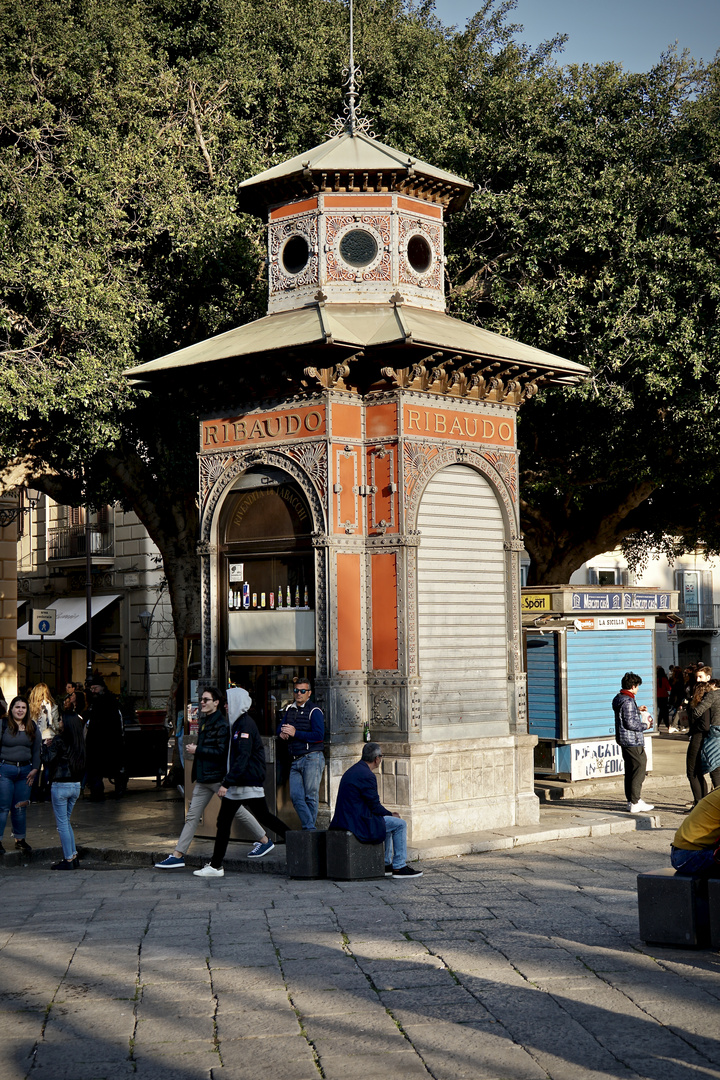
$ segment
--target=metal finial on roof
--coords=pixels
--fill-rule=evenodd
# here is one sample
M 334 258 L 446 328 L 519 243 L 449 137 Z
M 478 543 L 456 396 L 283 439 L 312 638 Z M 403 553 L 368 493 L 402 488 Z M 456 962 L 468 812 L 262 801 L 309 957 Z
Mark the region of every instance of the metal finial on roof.
M 362 80 L 362 74 L 359 66 L 355 64 L 354 55 L 353 0 L 349 0 L 350 25 L 349 48 L 349 65 L 343 69 L 343 86 L 347 87 L 346 102 L 343 108 L 343 115 L 335 118 L 328 134 L 332 137 L 346 132 L 353 136 L 361 132 L 373 138 L 374 136 L 369 119 L 361 116 L 359 86 Z

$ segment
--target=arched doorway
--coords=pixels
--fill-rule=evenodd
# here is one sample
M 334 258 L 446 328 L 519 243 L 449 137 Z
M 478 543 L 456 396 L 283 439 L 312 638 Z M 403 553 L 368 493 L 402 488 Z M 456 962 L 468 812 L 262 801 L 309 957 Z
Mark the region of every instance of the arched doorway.
M 492 487 L 482 475 L 466 465 L 450 465 L 436 474 L 426 487 L 420 503 L 417 526 L 421 534 L 418 555 L 418 638 L 419 670 L 422 680 L 422 721 L 424 734 L 436 739 L 465 737 L 469 725 L 482 725 L 483 734 L 508 734 L 507 590 L 504 516 Z
M 242 685 L 253 698 L 252 714 L 263 736 L 274 736 L 279 713 L 292 699 L 293 679 L 299 676 L 313 678 L 315 671 L 315 576 L 312 544 L 313 518 L 306 499 L 298 483 L 284 471 L 270 466 L 256 466 L 239 477 L 223 504 L 218 525 L 219 570 L 218 579 L 223 647 L 229 685 Z

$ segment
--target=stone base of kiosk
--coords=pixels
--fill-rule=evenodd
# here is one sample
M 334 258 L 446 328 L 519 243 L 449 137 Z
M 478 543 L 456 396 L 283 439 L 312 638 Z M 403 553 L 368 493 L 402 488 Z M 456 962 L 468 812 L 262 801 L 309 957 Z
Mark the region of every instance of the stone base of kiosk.
M 539 801 L 534 793 L 533 750 L 536 736 L 520 735 L 414 743 L 401 743 L 383 740 L 382 733 L 371 729 L 372 738 L 382 745 L 384 755 L 381 770 L 377 775 L 380 800 L 387 808 L 398 812 L 407 822 L 409 843 L 505 827 L 539 824 Z M 362 744 L 344 745 L 332 744 L 330 752 L 329 774 L 330 794 L 334 806 L 341 775 L 360 758 Z

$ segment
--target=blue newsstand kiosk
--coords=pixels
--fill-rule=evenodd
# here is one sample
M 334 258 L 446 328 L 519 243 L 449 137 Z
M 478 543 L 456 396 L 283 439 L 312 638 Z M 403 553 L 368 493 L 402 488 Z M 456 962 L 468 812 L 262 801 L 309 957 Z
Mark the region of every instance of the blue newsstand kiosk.
M 657 719 L 655 636 L 657 625 L 681 622 L 677 616 L 678 592 L 635 587 L 596 587 L 554 586 L 522 589 L 523 636 L 526 653 L 529 731 L 539 738 L 535 753 L 536 777 L 581 780 L 623 774 L 623 760 L 614 738 L 614 720 L 611 701 L 620 688 L 621 677 L 628 669 L 639 674 L 644 680 L 636 699 Z M 652 738 L 646 740 L 649 770 L 652 766 Z

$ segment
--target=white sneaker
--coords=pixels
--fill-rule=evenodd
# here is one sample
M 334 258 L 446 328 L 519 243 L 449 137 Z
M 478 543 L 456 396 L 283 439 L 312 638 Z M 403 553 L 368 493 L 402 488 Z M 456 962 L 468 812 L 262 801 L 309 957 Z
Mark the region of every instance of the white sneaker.
M 651 811 L 654 808 L 654 804 L 647 804 L 642 799 L 635 803 L 628 803 L 628 809 L 631 814 Z
M 224 877 L 224 868 L 216 869 L 209 863 L 201 869 L 193 871 L 195 876 L 206 877 Z
M 674 726 L 670 726 L 668 729 L 668 733 L 679 733 L 680 729 L 679 728 Z

